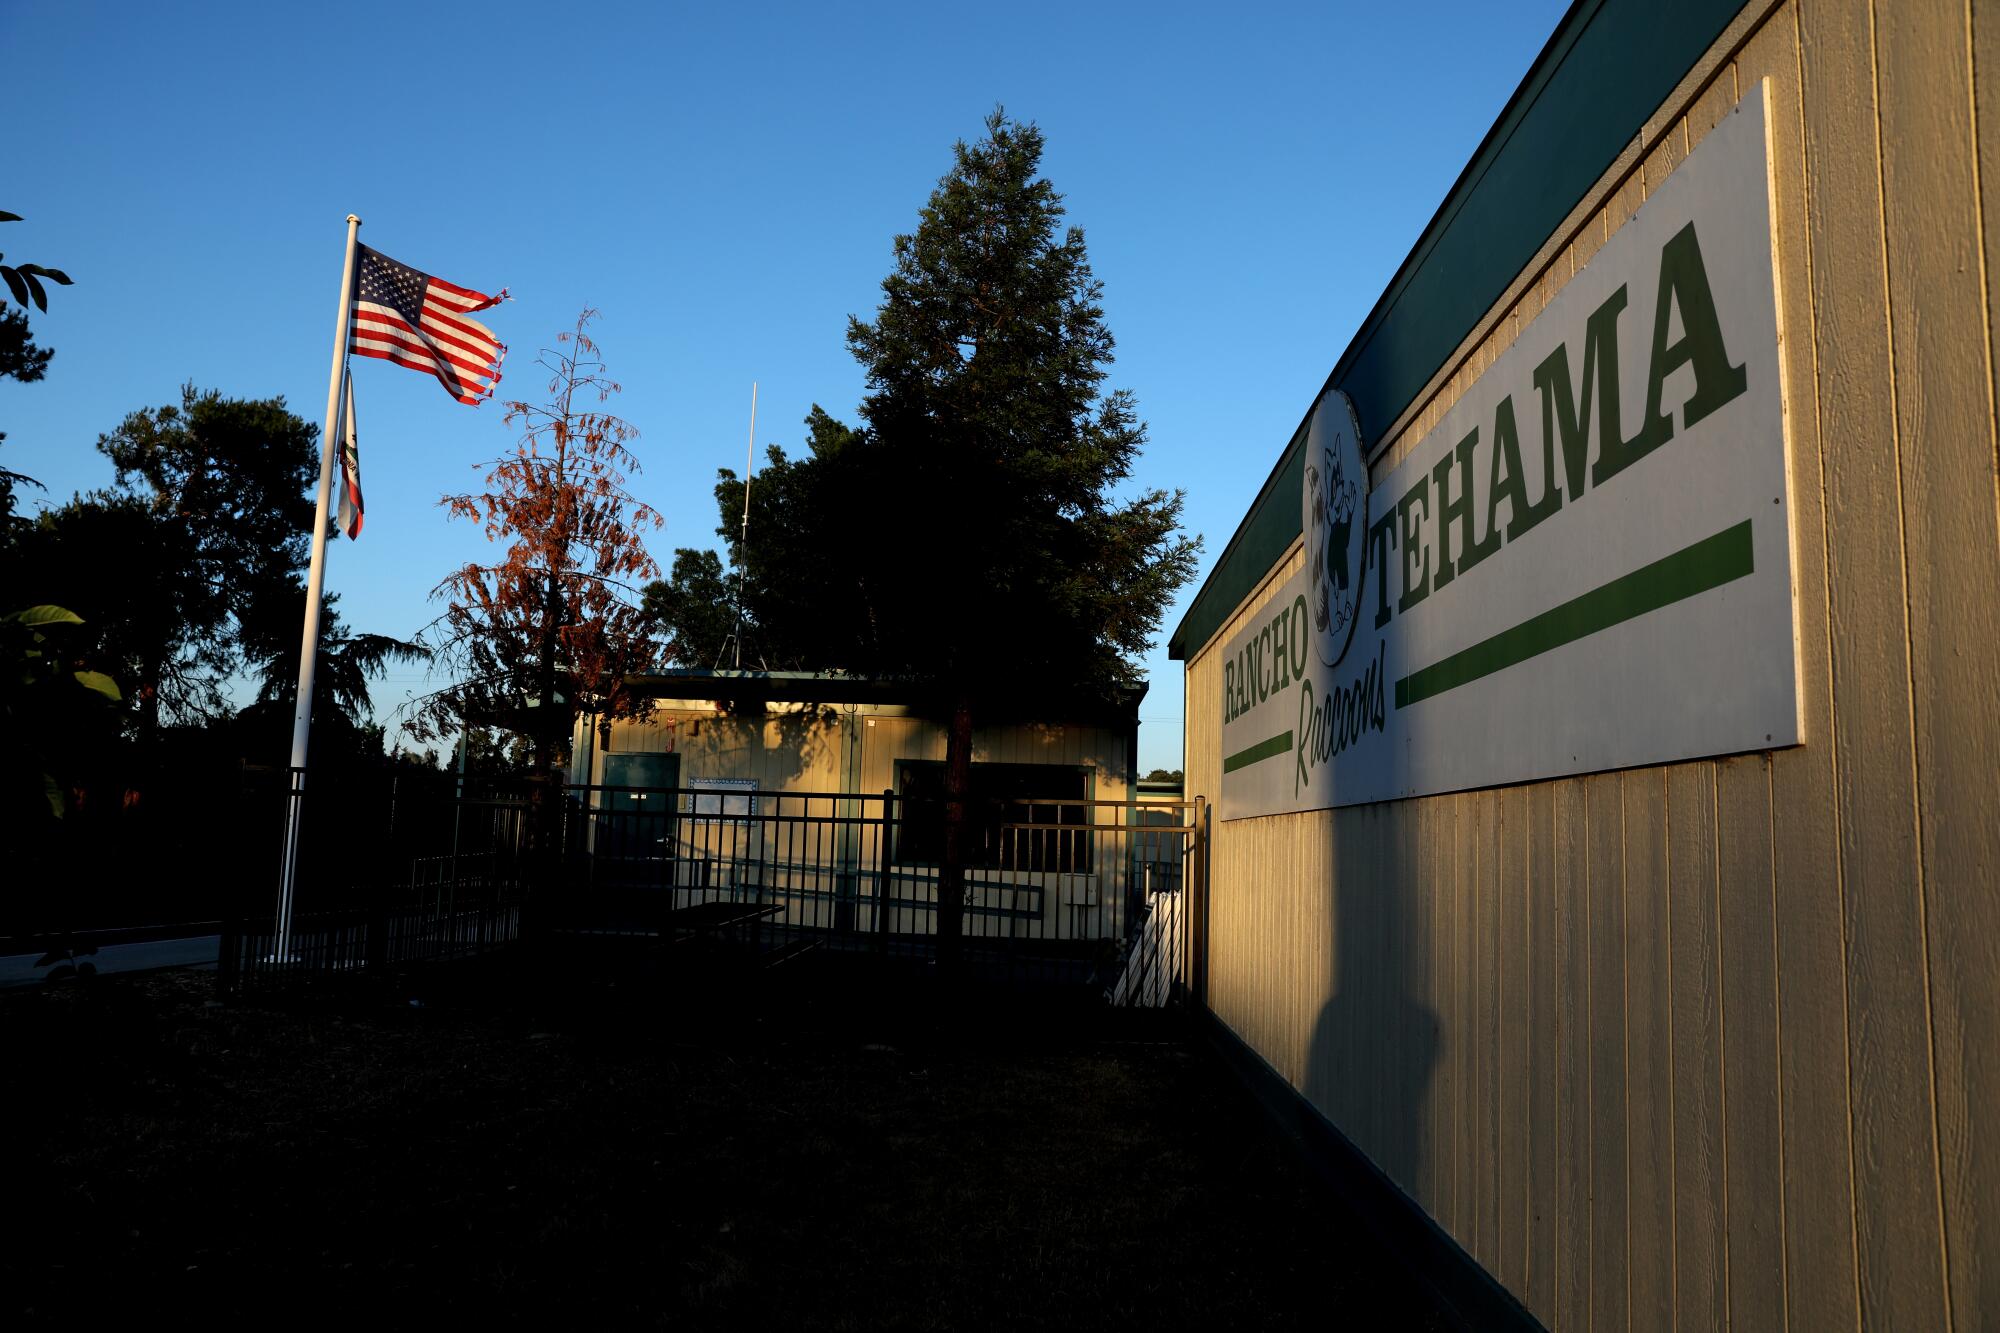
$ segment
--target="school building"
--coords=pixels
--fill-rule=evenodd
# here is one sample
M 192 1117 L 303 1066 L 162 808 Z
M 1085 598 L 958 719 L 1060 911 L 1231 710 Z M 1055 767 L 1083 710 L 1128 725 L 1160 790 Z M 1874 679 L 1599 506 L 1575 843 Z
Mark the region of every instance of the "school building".
M 906 683 L 831 673 L 675 670 L 628 681 L 648 702 L 638 716 L 607 722 L 580 716 L 572 740 L 568 784 L 585 807 L 582 851 L 595 886 L 641 888 L 666 906 L 747 897 L 779 909 L 778 923 L 792 930 L 925 936 L 935 932 L 949 707 Z M 965 936 L 977 940 L 1089 945 L 1125 941 L 1162 887 L 1177 889 L 1186 846 L 1178 811 L 1158 810 L 1158 821 L 1178 831 L 1154 833 L 1136 787 L 1137 713 L 1144 686 L 1108 699 L 1036 698 L 1030 690 L 976 707 L 969 779 L 973 826 L 966 881 Z
M 1473 1266 L 1550 1329 L 1969 1329 L 2000 1319 L 2000 511 L 1996 499 L 1994 226 L 2000 193 L 2000 11 L 1963 0 L 1581 0 L 1573 5 L 1304 414 L 1170 642 L 1186 669 L 1186 790 L 1212 802 L 1208 886 L 1192 978 L 1230 1043 L 1302 1110 L 1354 1179 L 1424 1223 L 1446 1262 Z

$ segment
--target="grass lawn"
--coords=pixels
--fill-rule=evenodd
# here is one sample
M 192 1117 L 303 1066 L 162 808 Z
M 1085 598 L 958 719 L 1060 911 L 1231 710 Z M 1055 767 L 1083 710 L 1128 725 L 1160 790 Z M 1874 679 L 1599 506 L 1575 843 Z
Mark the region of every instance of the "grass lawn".
M 1316 1190 L 1219 1066 L 1169 1019 L 857 972 L 853 960 L 810 954 L 772 972 L 695 975 L 700 962 L 525 966 L 509 958 L 216 1004 L 211 974 L 177 971 L 0 995 L 0 1034 L 12 1059 L 9 1236 L 0 1255 L 0 1322 L 94 1322 L 123 1305 L 175 1323 L 223 1315 L 399 1327 L 467 1315 L 484 1321 L 701 1328 L 1431 1328 L 1447 1321 L 1356 1220 Z

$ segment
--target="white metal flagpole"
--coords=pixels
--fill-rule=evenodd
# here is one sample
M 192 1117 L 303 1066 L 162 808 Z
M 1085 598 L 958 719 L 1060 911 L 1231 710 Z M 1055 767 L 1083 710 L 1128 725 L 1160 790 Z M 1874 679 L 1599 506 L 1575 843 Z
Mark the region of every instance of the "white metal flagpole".
M 327 516 L 335 454 L 342 426 L 343 393 L 358 230 L 361 220 L 351 213 L 347 218 L 347 236 L 322 445 L 301 647 L 301 658 L 290 765 L 291 773 L 279 895 L 274 927 L 273 960 L 282 963 L 289 958 L 293 902 L 305 782 L 324 575 Z

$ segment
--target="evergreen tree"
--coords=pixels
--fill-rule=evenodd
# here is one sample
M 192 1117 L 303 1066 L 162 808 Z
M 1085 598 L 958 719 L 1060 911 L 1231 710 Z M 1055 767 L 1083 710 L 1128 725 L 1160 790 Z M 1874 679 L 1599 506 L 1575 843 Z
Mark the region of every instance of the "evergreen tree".
M 955 145 L 953 164 L 921 210 L 915 232 L 894 239 L 894 263 L 873 321 L 849 320 L 848 346 L 867 373 L 860 432 L 813 410 L 811 456 L 791 462 L 778 453 L 752 488 L 751 550 L 732 552 L 746 575 L 745 601 L 774 658 L 914 682 L 940 697 L 949 715 L 944 851 L 939 890 L 940 953 L 951 957 L 961 931 L 971 737 L 975 712 L 1104 697 L 1138 679 L 1138 664 L 1174 592 L 1193 575 L 1199 542 L 1179 532 L 1182 494 L 1128 485 L 1146 431 L 1129 391 L 1103 391 L 1114 349 L 1080 227 L 1065 226 L 1062 197 L 1039 172 L 1044 136 L 995 109 L 978 143 Z M 726 536 L 741 504 L 741 482 L 725 471 L 718 493 Z
M 13 309 L 0 309 L 0 378 L 11 378 L 23 383 L 32 383 L 44 378 L 54 349 L 38 346 L 34 341 L 24 312 Z M 4 549 L 14 520 L 16 486 L 23 484 L 41 489 L 41 483 L 24 474 L 0 466 L 0 549 Z M 0 443 L 4 443 L 7 434 L 0 430 Z
M 673 665 L 682 668 L 711 668 L 724 661 L 732 636 L 738 632 L 735 590 L 724 573 L 720 558 L 715 551 L 681 548 L 676 550 L 668 580 L 649 583 L 643 591 L 642 611 L 648 622 L 660 626 L 668 636 L 667 652 Z M 744 660 L 755 662 L 755 657 L 746 652 Z
M 222 711 L 221 682 L 245 664 L 244 631 L 262 608 L 287 596 L 302 598 L 301 574 L 309 553 L 317 472 L 317 428 L 288 409 L 283 399 L 235 400 L 189 385 L 183 387 L 181 403 L 133 413 L 97 444 L 117 469 L 118 489 L 75 501 L 50 524 L 85 539 L 90 530 L 128 531 L 126 539 L 104 543 L 99 561 L 146 562 L 126 580 L 159 585 L 151 607 L 134 607 L 131 622 L 147 628 L 129 639 L 131 681 L 141 737 L 150 737 L 162 722 L 211 719 Z M 114 618 L 85 616 L 88 624 L 110 634 Z M 109 573 L 92 584 L 117 580 Z

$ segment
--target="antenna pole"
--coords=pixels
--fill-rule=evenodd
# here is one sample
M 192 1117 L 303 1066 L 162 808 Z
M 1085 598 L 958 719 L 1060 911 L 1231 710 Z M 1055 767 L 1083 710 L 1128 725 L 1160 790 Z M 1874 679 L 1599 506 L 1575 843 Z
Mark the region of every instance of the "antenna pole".
M 747 564 L 747 540 L 751 479 L 754 468 L 754 443 L 758 385 L 753 380 L 749 435 L 746 451 L 745 494 L 738 549 L 738 602 L 734 641 L 734 668 L 741 669 L 741 630 L 743 618 L 743 599 L 745 568 Z

